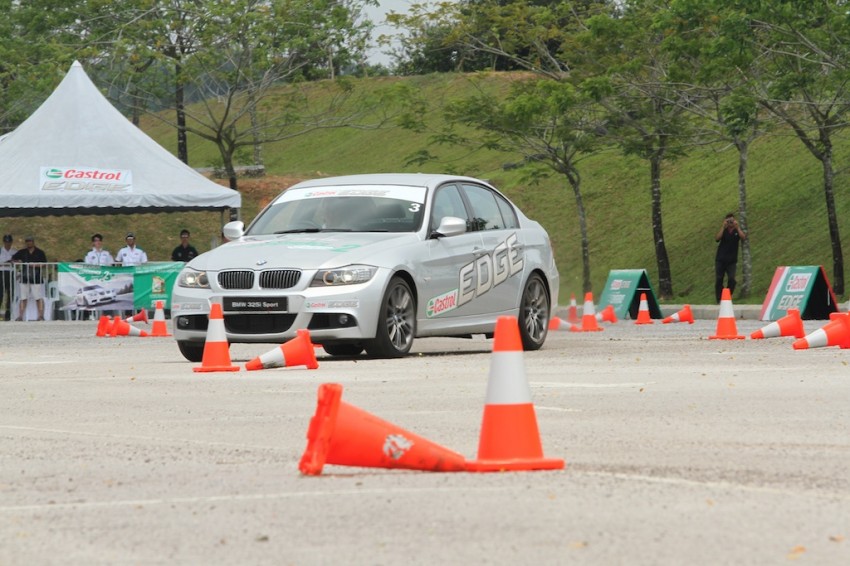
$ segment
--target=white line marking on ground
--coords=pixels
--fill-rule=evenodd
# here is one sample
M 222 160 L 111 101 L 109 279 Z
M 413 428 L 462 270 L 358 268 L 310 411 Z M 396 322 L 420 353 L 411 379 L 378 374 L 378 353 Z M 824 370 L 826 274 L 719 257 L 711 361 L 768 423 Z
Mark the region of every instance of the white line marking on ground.
M 42 361 L 20 361 L 0 360 L 0 365 L 42 365 L 59 364 L 72 363 L 71 360 Z
M 571 383 L 549 382 L 533 382 L 529 385 L 533 387 L 560 388 L 627 388 L 644 387 L 648 385 L 656 383 L 657 382 L 635 383 Z

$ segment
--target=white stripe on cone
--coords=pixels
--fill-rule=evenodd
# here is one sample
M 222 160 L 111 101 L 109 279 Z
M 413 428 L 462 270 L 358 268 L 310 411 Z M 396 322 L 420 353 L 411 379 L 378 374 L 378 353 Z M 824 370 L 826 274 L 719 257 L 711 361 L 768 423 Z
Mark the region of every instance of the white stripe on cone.
M 531 403 L 531 391 L 525 376 L 523 353 L 519 352 L 507 351 L 509 352 L 493 352 L 489 374 L 485 403 L 489 405 L 494 404 L 504 405 L 509 404 L 520 404 Z

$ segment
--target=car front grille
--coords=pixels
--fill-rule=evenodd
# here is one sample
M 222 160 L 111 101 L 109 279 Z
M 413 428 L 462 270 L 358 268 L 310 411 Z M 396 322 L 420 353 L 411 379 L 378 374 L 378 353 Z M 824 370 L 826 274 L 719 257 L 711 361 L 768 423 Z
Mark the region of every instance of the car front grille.
M 234 315 L 224 315 L 225 331 L 238 334 L 275 334 L 285 332 L 290 329 L 296 317 L 296 314 L 238 314 Z
M 254 271 L 223 271 L 218 274 L 218 284 L 224 289 L 234 290 L 243 289 L 250 289 L 253 287 L 254 279 Z
M 260 287 L 266 289 L 286 289 L 294 287 L 298 282 L 301 276 L 301 270 L 285 269 L 283 270 L 268 270 L 260 273 Z M 252 289 L 254 285 L 255 275 L 253 271 L 246 270 L 244 271 L 223 271 L 218 274 L 218 282 L 221 288 L 229 290 L 245 290 Z
M 260 287 L 268 289 L 285 289 L 293 287 L 297 284 L 300 278 L 301 274 L 300 270 L 287 269 L 285 270 L 269 270 L 261 272 L 260 277 Z

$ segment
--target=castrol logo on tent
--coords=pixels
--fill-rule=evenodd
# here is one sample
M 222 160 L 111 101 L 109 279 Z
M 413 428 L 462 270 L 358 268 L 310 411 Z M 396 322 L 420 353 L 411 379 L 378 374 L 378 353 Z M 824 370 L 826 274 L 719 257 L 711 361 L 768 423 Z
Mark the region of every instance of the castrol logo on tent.
M 132 192 L 132 171 L 83 167 L 40 167 L 39 187 L 41 191 L 117 192 Z

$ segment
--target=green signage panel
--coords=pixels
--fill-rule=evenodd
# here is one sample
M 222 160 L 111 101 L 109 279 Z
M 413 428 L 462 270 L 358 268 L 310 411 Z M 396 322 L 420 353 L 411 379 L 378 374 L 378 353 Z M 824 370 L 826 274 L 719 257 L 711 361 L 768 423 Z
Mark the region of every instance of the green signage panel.
M 798 308 L 803 319 L 828 319 L 831 312 L 839 312 L 836 299 L 822 266 L 780 266 L 776 270 L 761 310 L 760 320 L 767 321 L 777 320 L 785 316 L 789 308 Z
M 611 304 L 618 318 L 626 318 L 627 313 L 632 320 L 637 319 L 641 294 L 645 292 L 651 319 L 662 319 L 661 311 L 645 269 L 628 269 L 626 270 L 611 270 L 599 301 L 597 313 Z
M 84 310 L 89 311 L 107 310 L 111 311 L 154 310 L 157 301 L 163 301 L 164 309 L 169 309 L 171 291 L 179 273 L 186 264 L 179 262 L 156 262 L 133 267 L 109 266 L 100 266 L 77 263 L 60 263 L 58 267 L 59 276 L 58 281 L 60 309 L 64 311 Z

